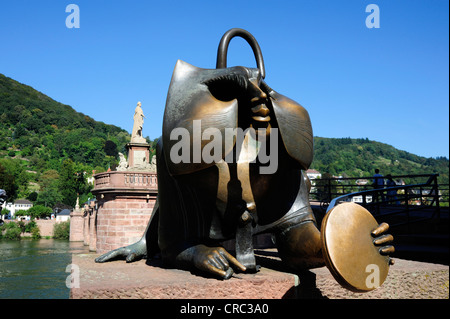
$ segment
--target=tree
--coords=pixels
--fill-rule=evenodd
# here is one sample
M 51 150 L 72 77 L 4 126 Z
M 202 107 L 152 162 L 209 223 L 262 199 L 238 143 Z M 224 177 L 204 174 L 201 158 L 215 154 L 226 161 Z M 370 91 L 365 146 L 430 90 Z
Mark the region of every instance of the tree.
M 63 195 L 62 195 L 59 187 L 58 186 L 57 181 L 49 186 L 39 193 L 35 202 L 36 204 L 41 205 L 48 207 L 53 207 L 59 202 L 63 201 Z
M 49 169 L 42 173 L 42 174 L 39 179 L 40 186 L 41 190 L 42 191 L 49 187 L 51 187 L 51 185 L 57 183 L 59 178 L 59 174 L 56 170 L 52 169 Z
M 35 202 L 37 200 L 38 194 L 36 191 L 34 191 L 30 193 L 27 197 L 27 199 L 33 202 Z
M 73 207 L 76 201 L 78 188 L 79 183 L 77 181 L 77 177 L 74 166 L 74 162 L 70 159 L 66 159 L 62 164 L 62 167 L 60 172 L 59 185 L 60 192 L 63 198 L 62 202 Z
M 9 200 L 11 201 L 15 199 L 17 195 L 18 186 L 16 184 L 14 175 L 8 172 L 1 162 L 0 163 L 0 189 L 4 189 L 5 190 Z
M 19 195 L 23 195 L 27 194 L 28 183 L 30 179 L 29 175 L 30 174 L 26 172 L 26 168 L 22 165 L 20 160 L 12 159 L 8 158 L 0 159 L 0 164 L 4 167 L 5 171 L 9 176 L 0 176 L 7 179 L 6 184 L 10 187 L 9 191 L 5 188 L 1 187 L 2 182 L 2 178 L 0 178 L 0 188 L 4 188 L 7 193 L 10 201 L 16 199 Z M 11 180 L 11 174 L 14 177 Z
M 46 207 L 42 205 L 35 205 L 28 210 L 28 214 L 33 218 L 43 218 L 51 216 L 52 210 L 50 207 Z
M 110 156 L 117 157 L 118 153 L 117 146 L 113 141 L 109 140 L 108 139 L 105 143 L 104 147 L 104 151 L 106 155 Z

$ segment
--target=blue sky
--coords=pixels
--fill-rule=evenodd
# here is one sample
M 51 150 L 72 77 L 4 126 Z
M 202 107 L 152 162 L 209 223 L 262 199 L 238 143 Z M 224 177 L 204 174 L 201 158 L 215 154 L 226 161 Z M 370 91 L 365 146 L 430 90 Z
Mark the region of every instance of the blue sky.
M 121 127 L 131 132 L 135 105 L 140 100 L 146 117 L 143 134 L 153 139 L 161 135 L 162 121 L 167 91 L 176 61 L 180 59 L 202 68 L 214 68 L 218 43 L 224 32 L 233 27 L 245 28 L 255 36 L 261 46 L 266 68 L 266 81 L 270 87 L 303 105 L 309 111 L 315 136 L 365 138 L 389 144 L 399 149 L 426 157 L 449 156 L 449 2 L 445 0 L 380 0 L 252 1 L 157 1 L 71 0 L 36 1 L 16 0 L 0 2 L 0 73 L 31 86 L 52 98 L 100 121 Z M 250 47 L 241 38 L 234 38 L 229 46 L 228 65 L 256 66 Z M 80 28 L 67 28 L 65 8 L 70 3 L 77 4 L 80 10 Z M 372 3 L 379 6 L 380 28 L 366 28 L 366 6 Z

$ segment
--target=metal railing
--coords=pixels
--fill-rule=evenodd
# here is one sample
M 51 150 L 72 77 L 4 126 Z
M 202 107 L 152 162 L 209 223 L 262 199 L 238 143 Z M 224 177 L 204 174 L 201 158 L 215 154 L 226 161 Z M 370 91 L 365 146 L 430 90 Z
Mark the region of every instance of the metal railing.
M 358 178 L 335 178 L 313 179 L 312 182 L 313 186 L 310 193 L 310 201 L 320 202 L 322 206 L 327 207 L 333 198 L 339 197 L 347 194 L 356 193 L 368 190 L 375 190 L 370 182 L 373 180 L 373 177 L 360 177 Z M 438 184 L 437 178 L 439 174 L 424 174 L 422 175 L 402 175 L 392 176 L 392 179 L 397 181 L 397 186 L 404 186 L 412 190 L 416 193 L 422 194 L 424 198 L 427 197 L 431 197 L 427 193 L 428 184 L 431 183 L 437 188 L 437 194 L 439 194 L 439 201 L 441 206 L 449 206 L 449 184 Z M 387 192 L 387 187 L 383 187 L 380 193 Z M 407 186 L 418 187 L 417 190 Z M 422 187 L 426 184 L 426 188 Z
M 441 190 L 437 180 L 438 174 L 430 175 L 411 175 L 393 176 L 393 178 L 420 178 L 427 177 L 426 182 L 374 189 L 367 189 L 370 186 L 364 187 L 366 189 L 345 194 L 337 192 L 338 186 L 331 183 L 333 181 L 328 181 L 323 185 L 327 188 L 327 193 L 322 191 L 322 195 L 325 194 L 320 206 L 327 208 L 327 212 L 340 203 L 345 202 L 355 202 L 365 207 L 375 216 L 382 215 L 384 219 L 390 215 L 404 215 L 398 222 L 390 226 L 398 226 L 435 218 L 440 219 L 441 205 L 441 201 L 446 201 L 448 207 L 448 185 L 444 186 Z M 351 189 L 351 185 L 347 185 L 339 191 Z M 346 180 L 354 180 L 354 178 L 349 178 Z M 446 190 L 446 197 L 443 191 Z M 332 198 L 329 202 L 326 201 Z M 413 213 L 420 211 L 420 213 Z

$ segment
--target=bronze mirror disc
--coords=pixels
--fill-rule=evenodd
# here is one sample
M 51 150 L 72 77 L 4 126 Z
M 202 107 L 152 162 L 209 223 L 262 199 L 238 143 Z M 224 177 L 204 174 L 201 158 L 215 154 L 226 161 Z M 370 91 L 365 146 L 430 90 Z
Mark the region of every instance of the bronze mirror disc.
M 387 276 L 389 268 L 389 257 L 380 254 L 377 247 L 373 243 L 374 238 L 370 233 L 378 227 L 378 223 L 369 211 L 357 204 L 353 203 L 342 203 L 330 210 L 323 219 L 321 229 L 321 234 L 325 261 L 328 268 L 334 277 L 341 285 L 350 290 L 359 292 L 370 291 L 380 286 L 385 280 Z

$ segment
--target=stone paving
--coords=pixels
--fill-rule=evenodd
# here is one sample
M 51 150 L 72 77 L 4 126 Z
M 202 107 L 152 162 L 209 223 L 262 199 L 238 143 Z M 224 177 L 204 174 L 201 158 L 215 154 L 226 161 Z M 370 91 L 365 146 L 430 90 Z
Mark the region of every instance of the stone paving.
M 397 259 L 395 265 L 391 266 L 389 274 L 382 286 L 375 290 L 364 293 L 355 293 L 341 287 L 334 279 L 326 267 L 311 270 L 301 274 L 293 274 L 285 271 L 274 252 L 261 251 L 256 260 L 262 265 L 261 271 L 255 274 L 238 274 L 228 280 L 218 280 L 214 278 L 205 278 L 189 271 L 174 269 L 166 269 L 159 266 L 158 262 L 142 260 L 128 264 L 121 260 L 100 264 L 93 262 L 98 253 L 72 255 L 72 263 L 78 266 L 80 271 L 80 288 L 71 288 L 71 299 L 116 299 L 120 298 L 177 299 L 339 299 L 449 299 L 449 266 Z

